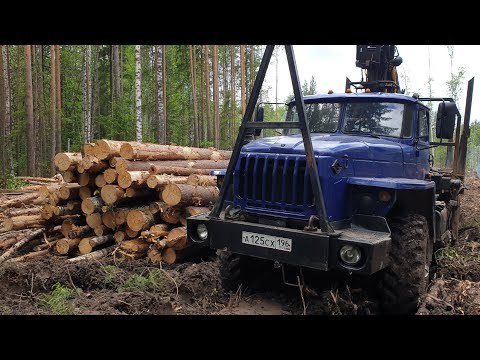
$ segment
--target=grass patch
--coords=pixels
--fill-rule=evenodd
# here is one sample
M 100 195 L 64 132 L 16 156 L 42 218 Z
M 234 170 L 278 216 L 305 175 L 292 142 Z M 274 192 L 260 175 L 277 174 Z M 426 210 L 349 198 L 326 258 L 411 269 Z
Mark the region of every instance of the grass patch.
M 0 315 L 11 315 L 13 312 L 11 308 L 5 305 L 0 305 Z
M 54 314 L 59 315 L 74 314 L 74 307 L 70 300 L 74 299 L 78 295 L 82 293 L 82 290 L 78 288 L 74 289 L 63 286 L 59 283 L 55 283 L 52 288 L 52 292 L 48 294 L 43 294 L 38 297 L 38 304 L 43 307 L 45 307 L 50 310 Z
M 104 285 L 117 286 L 115 285 L 122 281 L 121 280 L 120 278 L 122 274 L 122 270 L 116 266 L 112 265 L 106 265 L 102 267 L 105 272 Z
M 144 275 L 133 274 L 122 284 L 121 288 L 124 290 L 134 292 L 140 292 L 148 290 L 152 290 L 165 291 L 171 289 L 172 285 L 170 281 L 164 273 L 159 269 L 148 270 L 148 274 Z
M 13 176 L 8 175 L 6 179 L 6 189 L 8 189 L 15 190 L 23 187 L 29 185 L 28 183 Z
M 436 259 L 438 263 L 444 266 L 457 263 L 462 266 L 469 265 L 473 263 L 480 263 L 480 252 L 478 251 L 479 243 L 475 242 L 466 242 L 459 248 L 450 247 L 446 248 L 440 249 L 435 253 Z

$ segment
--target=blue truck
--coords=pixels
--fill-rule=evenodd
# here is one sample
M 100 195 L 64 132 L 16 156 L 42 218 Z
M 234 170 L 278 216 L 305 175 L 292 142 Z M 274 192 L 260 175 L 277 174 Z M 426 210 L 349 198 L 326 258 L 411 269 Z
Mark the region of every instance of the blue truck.
M 194 216 L 186 219 L 189 243 L 217 248 L 226 280 L 231 281 L 252 269 L 253 259 L 269 260 L 278 267 L 291 265 L 324 271 L 342 271 L 352 275 L 375 276 L 381 296 L 381 304 L 386 313 L 405 314 L 414 312 L 428 285 L 435 249 L 449 245 L 458 235 L 459 194 L 463 192 L 463 187 L 473 79 L 469 83 L 466 111 L 462 128 L 460 112 L 451 98 L 423 98 L 402 94 L 396 75 L 396 67 L 402 63 L 394 45 L 358 45 L 357 50 L 357 66 L 366 71 L 366 79 L 354 83 L 347 80 L 346 92 L 302 97 L 292 46 L 285 46 L 295 97 L 288 105 L 285 122 L 264 123 L 262 106 L 256 103 L 273 48 L 267 46 L 239 133 L 229 166 L 224 174 L 218 173 L 221 184 L 220 198 L 210 214 Z M 444 171 L 434 167 L 431 148 L 443 145 L 455 150 L 453 162 Z M 257 138 L 264 128 L 280 128 L 281 136 Z M 438 101 L 438 108 L 435 120 L 425 101 Z M 432 141 L 432 130 L 434 123 L 437 142 Z

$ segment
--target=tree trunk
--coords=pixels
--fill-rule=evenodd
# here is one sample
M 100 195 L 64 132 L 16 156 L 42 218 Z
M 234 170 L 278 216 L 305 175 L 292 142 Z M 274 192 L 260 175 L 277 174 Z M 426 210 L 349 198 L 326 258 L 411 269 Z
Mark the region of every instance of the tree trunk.
M 136 102 L 135 100 L 136 116 L 136 142 L 142 142 L 143 136 L 143 131 L 142 108 L 141 73 L 141 51 L 140 45 L 136 45 L 135 48 L 135 96 Z
M 215 203 L 218 197 L 219 191 L 217 187 L 213 186 L 209 186 L 205 187 L 185 184 L 167 184 L 162 192 L 162 198 L 164 202 L 171 206 L 179 204 L 193 205 L 198 206 L 203 206 Z
M 55 77 L 56 87 L 55 85 L 56 93 L 56 138 L 57 153 L 62 151 L 62 125 L 61 118 L 62 114 L 61 103 L 61 94 L 60 71 L 60 46 L 55 44 L 55 53 L 56 51 L 55 60 L 56 68 L 55 73 Z
M 5 219 L 3 226 L 7 231 L 15 230 L 19 230 L 27 228 L 40 228 L 44 226 L 45 222 L 41 215 L 36 215 L 18 216 Z
M 193 123 L 194 135 L 193 146 L 198 147 L 199 142 L 198 129 L 197 107 L 196 86 L 196 54 L 195 50 L 194 45 L 190 45 L 190 69 L 191 83 L 193 102 Z
M 26 86 L 25 90 L 26 96 L 25 104 L 26 102 L 27 124 L 27 144 L 28 172 L 30 176 L 36 176 L 36 171 L 35 150 L 36 146 L 35 135 L 35 127 L 33 111 L 33 101 L 32 78 L 31 51 L 31 45 L 24 45 L 25 71 L 25 76 Z
M 246 108 L 245 84 L 245 45 L 240 45 L 240 67 L 241 71 L 240 75 L 241 93 L 241 101 L 242 117 L 244 116 Z
M 109 255 L 115 250 L 116 246 L 112 244 L 112 246 L 83 255 L 68 259 L 68 261 L 73 262 L 81 261 L 86 260 L 97 259 L 108 256 Z
M 119 158 L 115 158 L 115 168 L 117 172 L 128 171 L 148 171 L 152 168 L 157 167 L 178 167 L 198 169 L 226 169 L 228 166 L 229 160 L 174 160 L 170 161 L 166 160 L 156 161 L 130 161 L 125 159 Z
M 202 48 L 200 50 L 200 78 L 199 76 L 200 82 L 200 99 L 199 122 L 199 143 L 202 144 L 202 143 L 205 139 L 204 135 L 205 131 L 204 126 L 204 106 L 205 108 L 204 90 L 204 52 Z
M 218 80 L 218 46 L 214 44 L 213 49 L 213 55 L 212 59 L 213 65 L 213 85 L 214 107 L 214 147 L 218 149 L 220 145 L 220 134 L 219 130 L 220 126 L 219 119 L 219 90 L 218 85 L 219 87 Z
M 231 81 L 230 85 L 231 89 L 231 114 L 232 112 L 230 135 L 231 145 L 232 149 L 235 143 L 235 130 L 236 124 L 235 120 L 236 110 L 236 98 L 235 75 L 235 47 L 233 44 L 231 47 Z
M 5 144 L 6 138 L 5 125 L 6 121 L 5 108 L 5 100 L 4 91 L 5 87 L 4 82 L 4 73 L 3 56 L 0 56 L 0 141 L 1 139 L 2 144 Z M 7 179 L 6 178 L 6 173 L 5 169 L 8 169 L 5 165 L 7 160 L 6 150 L 3 145 L 0 150 L 0 164 L 1 168 L 0 173 L 0 188 L 6 188 Z M 3 49 L 4 45 L 0 45 L 0 55 L 3 53 Z
M 160 175 L 151 175 L 147 178 L 147 182 L 146 182 L 148 187 L 154 189 L 159 189 L 166 185 L 170 183 L 186 183 L 187 181 L 187 177 L 185 176 Z
M 121 89 L 120 91 L 121 86 L 120 77 L 120 64 L 119 45 L 112 45 L 112 78 L 113 76 L 112 87 L 113 99 L 114 103 L 116 103 L 120 97 Z
M 208 45 L 204 45 L 205 61 L 205 77 L 206 99 L 206 126 L 207 128 L 205 140 L 209 141 L 212 137 L 210 118 L 210 84 L 209 61 L 209 56 L 208 51 L 209 53 Z
M 87 111 L 86 115 L 87 125 L 87 131 L 88 139 L 86 142 L 92 142 L 92 86 L 91 63 L 91 45 L 87 45 L 87 59 L 86 64 L 87 80 L 86 84 L 87 90 Z
M 166 70 L 167 72 L 166 63 L 166 45 L 162 45 L 162 75 L 163 85 L 162 89 L 163 97 L 163 107 L 164 129 L 165 129 L 164 134 L 165 144 L 167 144 L 168 127 L 167 116 L 167 99 L 166 95 L 167 87 L 166 88 L 167 80 L 167 75 Z
M 4 212 L 5 216 L 10 217 L 22 216 L 29 215 L 35 215 L 40 214 L 41 208 L 41 207 L 36 206 L 34 207 L 18 209 L 9 209 Z
M 56 64 L 55 57 L 55 45 L 50 45 L 51 61 L 51 127 L 50 132 L 51 130 L 51 136 L 50 140 L 51 144 L 51 173 L 55 175 L 56 171 L 54 161 L 57 146 L 56 143 L 56 138 L 57 140 L 56 133 L 57 129 L 56 122 L 56 80 L 55 69 L 56 71 L 55 62 Z
M 181 176 L 188 176 L 191 174 L 195 174 L 208 175 L 210 174 L 212 169 L 199 169 L 180 167 L 176 167 L 160 166 L 152 165 L 149 170 L 149 173 L 152 175 L 162 174 L 166 175 L 167 174 Z
M 131 159 L 146 160 L 228 160 L 231 156 L 231 151 L 218 150 L 190 147 L 185 147 L 170 145 L 148 144 L 144 144 L 136 142 L 126 142 L 121 146 L 120 153 L 121 157 L 131 160 Z
M 166 144 L 166 135 L 165 120 L 164 107 L 165 109 L 164 95 L 163 68 L 164 64 L 163 56 L 164 54 L 163 49 L 163 45 L 155 45 L 155 61 L 156 99 L 157 108 L 158 128 L 158 140 L 160 144 Z

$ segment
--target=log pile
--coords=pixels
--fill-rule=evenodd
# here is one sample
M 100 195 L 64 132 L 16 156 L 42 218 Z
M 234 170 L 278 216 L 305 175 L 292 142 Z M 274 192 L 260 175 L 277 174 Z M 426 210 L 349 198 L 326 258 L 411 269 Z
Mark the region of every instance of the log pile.
M 74 261 L 93 259 L 110 254 L 128 259 L 148 258 L 153 263 L 173 263 L 182 256 L 182 252 L 187 246 L 186 217 L 193 215 L 209 212 L 219 194 L 216 177 L 210 175 L 212 170 L 227 169 L 231 152 L 207 148 L 198 148 L 108 140 L 99 140 L 94 143 L 84 145 L 81 153 L 60 153 L 55 156 L 55 165 L 62 174 L 46 181 L 34 191 L 0 200 L 0 215 L 3 208 L 3 220 L 0 216 L 0 251 L 9 251 L 20 242 L 28 238 L 31 252 L 14 258 L 16 250 L 9 252 L 10 261 L 19 261 L 47 254 L 63 255 Z

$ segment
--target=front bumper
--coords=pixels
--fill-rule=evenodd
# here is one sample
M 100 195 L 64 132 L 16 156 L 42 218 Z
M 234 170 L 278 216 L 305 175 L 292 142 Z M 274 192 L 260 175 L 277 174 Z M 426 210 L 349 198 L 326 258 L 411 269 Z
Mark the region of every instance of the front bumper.
M 242 221 L 227 220 L 219 218 L 210 218 L 205 213 L 187 218 L 188 240 L 190 244 L 206 246 L 216 249 L 224 249 L 235 253 L 275 261 L 285 264 L 296 265 L 319 270 L 327 271 L 336 269 L 366 275 L 372 274 L 382 269 L 388 265 L 389 251 L 391 239 L 388 227 L 384 218 L 362 216 L 343 223 L 333 236 L 316 231 L 312 232 Z M 292 245 L 291 252 L 256 246 L 242 243 L 242 231 L 244 231 L 292 239 Z M 340 248 L 346 244 L 355 245 L 361 249 L 363 259 L 358 266 L 349 266 L 343 263 L 339 257 Z M 199 223 L 204 223 L 208 230 L 208 238 L 204 241 L 200 241 L 195 230 Z

